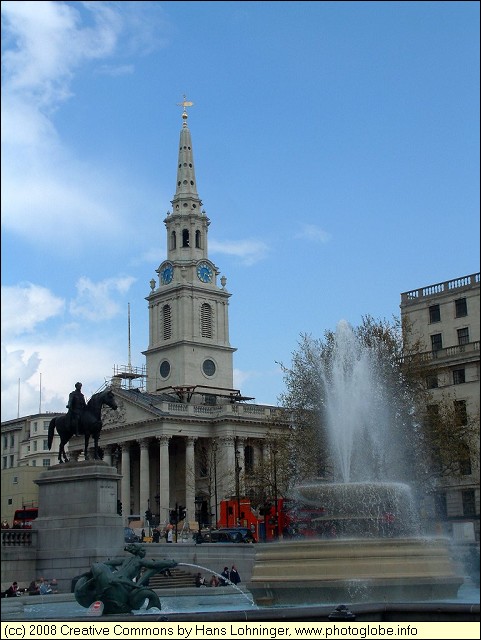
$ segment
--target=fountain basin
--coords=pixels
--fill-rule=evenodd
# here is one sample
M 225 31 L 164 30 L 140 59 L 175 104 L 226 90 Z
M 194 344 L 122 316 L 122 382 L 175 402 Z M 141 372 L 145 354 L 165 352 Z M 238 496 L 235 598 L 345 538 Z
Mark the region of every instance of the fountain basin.
M 443 538 L 402 538 L 379 539 L 348 539 L 328 540 L 316 539 L 280 542 L 257 549 L 252 577 L 248 587 L 257 605 L 298 604 L 380 601 L 403 602 L 455 599 L 463 578 L 459 575 L 449 553 L 448 540 Z

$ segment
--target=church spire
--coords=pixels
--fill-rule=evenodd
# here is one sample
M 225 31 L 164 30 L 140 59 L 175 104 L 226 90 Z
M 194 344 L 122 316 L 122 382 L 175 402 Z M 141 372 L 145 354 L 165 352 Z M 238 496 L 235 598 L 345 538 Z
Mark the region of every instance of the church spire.
M 193 102 L 187 101 L 185 95 L 183 102 L 177 105 L 183 107 L 183 111 L 182 115 L 183 123 L 180 135 L 176 189 L 174 199 L 172 200 L 173 212 L 179 214 L 190 213 L 202 205 L 197 192 L 192 146 L 191 135 L 187 123 L 188 116 L 187 112 L 187 108 L 193 106 Z

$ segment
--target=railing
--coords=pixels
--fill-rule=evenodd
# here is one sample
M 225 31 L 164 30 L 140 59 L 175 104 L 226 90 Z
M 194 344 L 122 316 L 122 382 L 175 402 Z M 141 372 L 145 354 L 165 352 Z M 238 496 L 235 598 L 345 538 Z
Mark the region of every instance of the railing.
M 158 404 L 157 407 L 171 413 L 215 415 L 230 414 L 232 413 L 238 416 L 242 415 L 249 418 L 253 418 L 261 416 L 266 416 L 281 418 L 283 414 L 281 408 L 259 405 L 237 403 L 227 404 L 220 404 L 211 406 L 190 404 L 174 403 L 167 402 Z
M 418 300 L 421 298 L 433 296 L 444 292 L 475 285 L 480 282 L 480 272 L 440 283 L 435 284 L 410 291 L 401 294 L 401 299 L 402 303 L 406 303 Z
M 417 359 L 421 362 L 430 362 L 434 360 L 440 360 L 444 358 L 452 357 L 461 354 L 468 354 L 478 352 L 480 351 L 480 341 L 475 341 L 460 345 L 456 345 L 436 350 L 421 352 L 415 355 L 413 359 Z M 400 357 L 399 362 L 401 363 L 406 359 Z
M 37 531 L 29 530 L 10 529 L 1 531 L 2 547 L 11 547 L 16 546 L 31 547 L 37 545 Z

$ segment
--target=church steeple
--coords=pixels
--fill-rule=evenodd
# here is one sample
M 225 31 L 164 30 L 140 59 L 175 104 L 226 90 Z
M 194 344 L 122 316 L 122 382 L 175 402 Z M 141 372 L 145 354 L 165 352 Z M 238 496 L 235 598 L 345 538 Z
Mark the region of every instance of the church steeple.
M 194 104 L 186 100 L 184 95 L 184 101 L 178 105 L 184 107 L 182 115 L 183 124 L 180 136 L 176 190 L 174 198 L 172 202 L 175 212 L 181 213 L 189 209 L 189 205 L 195 204 L 200 207 L 202 203 L 199 198 L 197 193 L 191 137 L 190 131 L 187 124 L 188 115 L 186 109 Z
M 235 350 L 229 342 L 228 301 L 231 294 L 225 288 L 226 280 L 223 276 L 218 287 L 217 280 L 220 273 L 215 264 L 209 259 L 207 237 L 209 222 L 197 192 L 191 135 L 187 122 L 188 118 L 187 107 L 194 105 L 184 97 L 182 119 L 178 157 L 176 189 L 172 203 L 172 212 L 168 212 L 164 222 L 167 232 L 167 257 L 157 269 L 158 281 L 151 279 L 151 291 L 147 299 L 149 303 L 149 347 L 146 352 L 147 390 L 153 392 L 171 388 L 197 390 L 198 397 L 217 397 L 215 390 L 221 390 L 221 396 L 233 388 L 233 366 L 232 355 Z

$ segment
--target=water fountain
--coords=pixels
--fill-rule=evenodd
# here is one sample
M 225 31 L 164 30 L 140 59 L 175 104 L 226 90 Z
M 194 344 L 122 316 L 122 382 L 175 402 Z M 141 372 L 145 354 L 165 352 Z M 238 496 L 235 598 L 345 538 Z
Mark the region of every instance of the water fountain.
M 382 367 L 374 349 L 363 346 L 348 323 L 340 322 L 337 328 L 330 358 L 318 363 L 322 397 L 322 421 L 327 430 L 330 458 L 336 482 L 318 481 L 297 485 L 293 496 L 298 502 L 323 510 L 316 522 L 321 538 L 283 541 L 276 544 L 259 546 L 249 589 L 258 604 L 301 604 L 321 602 L 381 602 L 424 601 L 455 598 L 463 579 L 458 574 L 451 558 L 447 539 L 421 535 L 417 507 L 411 486 L 407 482 L 411 477 L 405 463 L 417 444 L 411 439 L 407 446 L 395 417 L 401 410 L 398 399 L 390 387 L 390 373 Z

